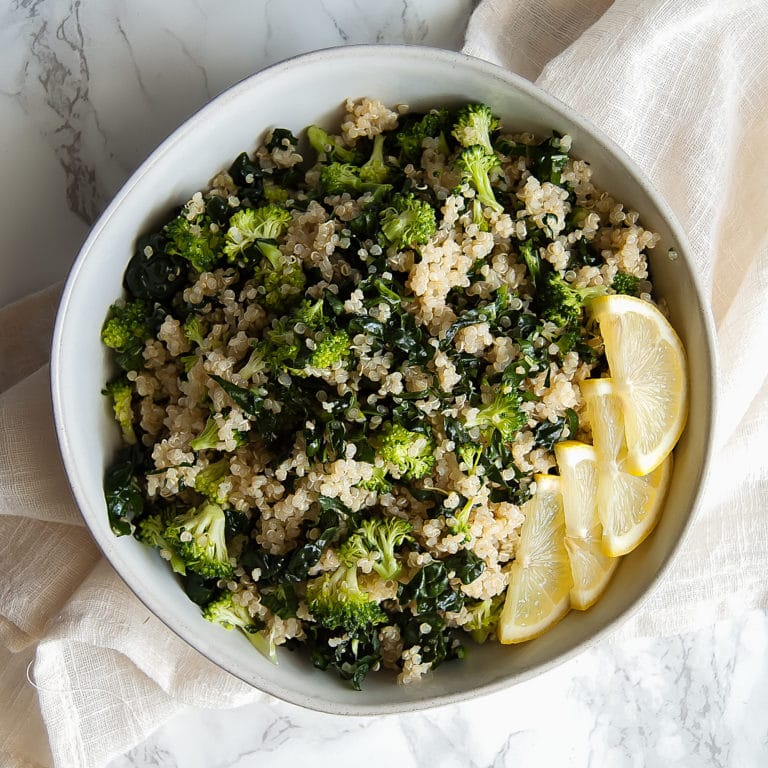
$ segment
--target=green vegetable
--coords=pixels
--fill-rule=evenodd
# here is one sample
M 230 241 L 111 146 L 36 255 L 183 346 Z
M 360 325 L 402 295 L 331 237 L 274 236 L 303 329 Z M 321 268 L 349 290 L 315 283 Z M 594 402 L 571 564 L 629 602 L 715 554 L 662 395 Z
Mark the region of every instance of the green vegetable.
M 210 464 L 205 467 L 195 476 L 194 485 L 195 490 L 204 496 L 212 503 L 222 506 L 226 504 L 228 499 L 227 494 L 221 492 L 220 487 L 224 479 L 229 472 L 230 464 L 229 458 L 225 456 L 216 462 Z
M 335 669 L 341 679 L 350 681 L 353 688 L 359 692 L 366 675 L 381 662 L 380 643 L 377 627 L 373 625 L 353 632 L 341 632 L 313 623 L 308 625 L 307 642 L 310 650 L 312 663 L 319 669 L 324 670 L 330 668 Z
M 108 383 L 102 393 L 111 398 L 115 418 L 121 430 L 123 442 L 129 445 L 133 445 L 138 441 L 133 425 L 134 414 L 132 408 L 133 386 L 127 378 L 121 377 Z
M 345 146 L 340 136 L 332 136 L 323 129 L 316 125 L 309 125 L 306 130 L 306 136 L 310 144 L 318 155 L 318 159 L 324 162 L 337 162 L 345 164 L 357 164 L 360 160 L 360 155 L 356 150 Z
M 639 278 L 628 273 L 618 271 L 614 278 L 611 286 L 616 293 L 634 296 L 638 296 L 638 288 Z
M 341 194 L 345 192 L 361 195 L 366 192 L 385 193 L 392 188 L 388 185 L 378 182 L 365 180 L 361 176 L 361 168 L 347 163 L 335 162 L 321 167 L 320 178 L 321 187 L 326 195 Z
M 572 327 L 580 325 L 584 303 L 590 299 L 605 294 L 608 290 L 603 286 L 597 286 L 589 288 L 573 288 L 558 272 L 547 272 L 541 281 L 537 299 L 542 317 L 560 327 Z
M 489 106 L 482 104 L 467 104 L 458 111 L 452 131 L 452 134 L 462 147 L 470 147 L 474 145 L 481 145 L 486 153 L 490 154 L 494 152 L 491 140 L 491 134 L 499 128 L 499 120 L 493 114 Z
M 244 258 L 250 263 L 247 253 L 259 240 L 277 240 L 284 235 L 292 219 L 291 214 L 283 208 L 274 204 L 269 204 L 258 208 L 247 208 L 234 213 L 229 222 L 224 249 L 228 261 L 233 262 Z
M 360 536 L 354 534 L 337 550 L 340 564 L 336 570 L 308 581 L 306 597 L 307 606 L 315 619 L 320 625 L 330 629 L 353 633 L 385 621 L 386 617 L 378 603 L 370 598 L 369 594 L 362 590 L 357 580 L 358 560 L 368 556 L 369 552 Z
M 412 114 L 401 120 L 401 126 L 393 137 L 400 151 L 400 159 L 403 164 L 410 163 L 417 164 L 420 160 L 423 148 L 423 143 L 426 138 L 439 138 L 441 154 L 447 156 L 450 152 L 445 135 L 450 129 L 451 116 L 447 109 L 435 109 L 424 115 Z
M 277 664 L 277 658 L 274 640 L 269 632 L 264 631 L 262 623 L 251 616 L 246 606 L 242 605 L 235 600 L 234 594 L 228 591 L 219 597 L 207 604 L 203 611 L 203 617 L 210 622 L 218 624 L 228 630 L 237 628 L 241 631 L 260 653 L 273 663 Z
M 129 535 L 133 529 L 132 520 L 140 517 L 144 508 L 144 499 L 138 477 L 141 473 L 142 457 L 138 453 L 135 446 L 130 446 L 119 451 L 112 465 L 107 469 L 104 482 L 104 489 L 108 515 L 111 529 L 116 536 Z
M 412 193 L 395 195 L 392 199 L 391 205 L 382 211 L 380 215 L 380 222 L 381 230 L 387 242 L 400 249 L 415 245 L 425 244 L 436 231 L 436 221 L 435 212 L 431 205 L 425 201 L 417 199 Z
M 429 663 L 433 670 L 445 661 L 465 658 L 466 650 L 456 636 L 455 631 L 448 627 L 442 615 L 435 610 L 414 615 L 405 612 L 398 617 L 398 622 L 401 627 L 401 637 L 404 648 L 419 647 L 419 654 L 423 663 Z
M 162 515 L 155 513 L 144 518 L 138 523 L 135 535 L 137 539 L 148 546 L 158 549 L 169 561 L 174 572 L 186 576 L 186 569 L 184 561 L 168 542 L 164 535 L 166 523 L 163 519 Z
M 218 504 L 206 500 L 200 507 L 190 509 L 186 512 L 176 516 L 165 529 L 164 536 L 169 545 L 177 551 L 188 569 L 193 571 L 206 578 L 228 578 L 232 573 L 233 569 L 229 559 L 225 537 L 226 518 L 222 509 Z
M 164 301 L 172 296 L 182 284 L 182 279 L 186 271 L 183 260 L 165 252 L 165 237 L 161 232 L 138 238 L 135 252 L 128 265 L 124 277 L 124 284 L 130 296 L 147 301 Z
M 384 149 L 385 137 L 382 133 L 374 137 L 372 151 L 370 156 L 366 163 L 361 166 L 359 175 L 362 182 L 379 184 L 383 184 L 387 182 L 391 175 L 391 169 L 387 165 L 384 156 Z
M 115 360 L 123 370 L 137 370 L 143 362 L 144 341 L 152 337 L 157 318 L 153 314 L 152 308 L 143 300 L 136 300 L 120 304 L 114 304 L 110 307 L 109 316 L 102 327 L 101 334 L 102 342 L 108 347 L 116 352 Z
M 205 338 L 206 334 L 200 319 L 197 315 L 193 315 L 182 325 L 182 331 L 188 340 L 199 347 L 205 347 L 206 342 Z
M 405 542 L 411 540 L 412 525 L 403 519 L 392 517 L 374 518 L 361 522 L 360 535 L 369 551 L 375 553 L 377 560 L 372 569 L 385 580 L 393 579 L 397 577 L 401 570 L 401 565 L 397 559 L 395 550 Z
M 328 369 L 339 363 L 344 363 L 351 353 L 350 347 L 351 341 L 349 336 L 345 330 L 339 330 L 332 334 L 328 335 L 318 343 L 309 361 L 310 365 L 316 368 L 323 369 Z
M 206 214 L 200 214 L 190 218 L 188 212 L 188 208 L 184 207 L 181 214 L 167 224 L 163 230 L 167 240 L 165 249 L 167 254 L 180 257 L 189 262 L 197 272 L 212 271 L 223 258 L 224 236 L 218 225 L 213 222 Z
M 401 606 L 406 606 L 412 602 L 417 616 L 438 611 L 460 611 L 464 601 L 463 593 L 454 590 L 450 583 L 447 570 L 444 562 L 437 560 L 422 567 L 411 579 L 408 583 L 399 587 L 398 596 Z
M 271 151 L 276 150 L 284 150 L 288 149 L 294 151 L 296 150 L 298 143 L 298 139 L 289 129 L 277 127 L 271 130 L 265 145 L 267 149 Z
M 410 431 L 400 424 L 389 423 L 381 431 L 377 448 L 377 454 L 388 464 L 390 472 L 396 477 L 406 477 L 412 479 L 418 479 L 425 476 L 433 467 L 435 460 L 433 453 L 435 447 L 434 440 L 430 437 L 418 432 Z
M 286 257 L 274 243 L 264 240 L 258 240 L 255 245 L 263 257 L 260 263 L 254 270 L 254 279 L 261 283 L 259 301 L 268 309 L 274 312 L 282 312 L 288 308 L 303 294 L 306 279 L 300 264 L 292 258 Z
M 482 204 L 499 212 L 503 211 L 503 207 L 496 199 L 491 183 L 489 174 L 499 166 L 499 160 L 494 153 L 487 152 L 482 145 L 474 145 L 464 149 L 458 156 L 456 162 L 459 169 L 463 172 L 465 181 L 471 183 L 475 190 L 478 198 Z
M 508 442 L 512 441 L 519 430 L 527 423 L 528 417 L 521 409 L 522 401 L 520 394 L 515 390 L 502 384 L 496 391 L 493 400 L 483 405 L 472 415 L 464 421 L 464 426 L 467 431 L 477 427 L 484 440 L 490 442 L 493 432 L 497 432 L 503 441 Z
M 505 593 L 466 606 L 471 618 L 463 627 L 471 636 L 474 641 L 479 644 L 485 643 L 495 630 L 504 604 Z

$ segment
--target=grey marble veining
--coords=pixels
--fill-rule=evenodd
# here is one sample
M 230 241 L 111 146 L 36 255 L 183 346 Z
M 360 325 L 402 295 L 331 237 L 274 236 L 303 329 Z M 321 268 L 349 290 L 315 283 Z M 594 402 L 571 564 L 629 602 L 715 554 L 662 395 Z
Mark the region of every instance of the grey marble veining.
M 323 715 L 274 701 L 218 712 L 188 711 L 170 721 L 146 742 L 110 764 L 110 768 L 147 768 L 158 765 L 191 768 L 265 768 L 293 765 L 310 756 L 317 765 L 353 766 L 365 755 L 366 768 L 401 766 L 454 768 L 539 766 L 676 768 L 736 766 L 740 768 L 768 765 L 768 615 L 757 612 L 679 637 L 602 644 L 538 678 L 499 694 L 460 704 L 408 715 L 357 719 Z
M 0 111 L 4 141 L 0 147 L 0 173 L 5 181 L 0 201 L 6 221 L 3 265 L 9 265 L 16 278 L 0 282 L 0 306 L 64 276 L 90 226 L 122 184 L 164 137 L 209 100 L 243 78 L 289 56 L 325 47 L 374 42 L 414 43 L 459 48 L 474 0 L 429 0 L 389 2 L 374 0 L 229 0 L 222 5 L 208 1 L 169 0 L 162 2 L 110 0 L 13 0 L 0 10 L 0 47 L 3 65 L 0 75 Z

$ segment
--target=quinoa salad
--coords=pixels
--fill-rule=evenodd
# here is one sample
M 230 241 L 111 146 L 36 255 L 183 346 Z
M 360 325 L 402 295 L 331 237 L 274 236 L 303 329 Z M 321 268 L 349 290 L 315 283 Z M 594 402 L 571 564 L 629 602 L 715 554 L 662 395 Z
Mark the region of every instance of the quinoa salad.
M 555 471 L 555 443 L 590 437 L 579 383 L 606 371 L 602 339 L 583 308 L 589 297 L 620 292 L 651 300 L 646 254 L 658 241 L 623 204 L 593 185 L 589 163 L 572 156 L 568 135 L 535 136 L 500 122 L 487 105 L 471 104 L 422 112 L 365 97 L 346 100 L 340 125 L 274 128 L 168 217 L 158 230 L 139 237 L 124 276 L 125 295 L 113 304 L 100 332 L 119 372 L 105 386 L 124 444 L 105 475 L 105 493 L 111 528 L 158 550 L 205 619 L 240 633 L 274 663 L 285 650 L 305 649 L 315 667 L 334 670 L 358 690 L 369 672 L 388 673 L 400 683 L 411 683 L 445 661 L 462 658 L 478 644 L 494 641 L 524 517 L 521 507 L 535 490 L 534 475 Z

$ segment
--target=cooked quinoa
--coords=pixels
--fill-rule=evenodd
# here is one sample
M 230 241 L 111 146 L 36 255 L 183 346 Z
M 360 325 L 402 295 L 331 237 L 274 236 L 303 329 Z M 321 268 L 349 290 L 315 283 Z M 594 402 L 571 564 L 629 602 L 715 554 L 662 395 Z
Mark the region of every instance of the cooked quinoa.
M 276 646 L 307 647 L 316 667 L 332 667 L 357 688 L 370 670 L 390 669 L 401 683 L 413 682 L 443 661 L 464 657 L 464 643 L 492 641 L 534 476 L 554 469 L 553 444 L 564 439 L 588 439 L 579 382 L 605 370 L 602 342 L 580 306 L 592 295 L 624 291 L 651 300 L 646 254 L 658 241 L 624 205 L 593 185 L 589 163 L 571 156 L 570 136 L 539 137 L 504 126 L 482 104 L 417 113 L 367 97 L 347 100 L 337 135 L 311 127 L 301 143 L 288 129 L 273 129 L 251 155 L 244 153 L 180 208 L 161 230 L 140 238 L 125 277 L 126 296 L 114 305 L 101 333 L 123 373 L 108 385 L 126 445 L 108 473 L 105 487 L 112 528 L 157 548 L 208 619 L 241 631 L 273 661 Z

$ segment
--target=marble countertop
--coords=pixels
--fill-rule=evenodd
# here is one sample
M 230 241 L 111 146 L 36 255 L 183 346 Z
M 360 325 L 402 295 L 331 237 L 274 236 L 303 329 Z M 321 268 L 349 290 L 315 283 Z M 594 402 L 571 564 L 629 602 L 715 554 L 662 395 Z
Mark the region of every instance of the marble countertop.
M 64 277 L 90 225 L 131 172 L 164 136 L 209 99 L 243 77 L 293 54 L 335 45 L 377 42 L 419 43 L 459 49 L 474 0 L 226 0 L 216 3 L 199 0 L 136 0 L 12 0 L 0 10 L 0 174 L 0 208 L 5 242 L 0 257 L 0 306 Z M 292 765 L 309 758 L 316 765 L 417 766 L 662 766 L 666 767 L 768 765 L 768 615 L 754 612 L 682 636 L 605 642 L 540 677 L 492 697 L 411 715 L 356 719 L 321 715 L 273 700 L 228 711 L 184 710 L 129 753 L 114 759 L 109 768 L 148 768 L 152 766 L 195 768 L 241 768 Z

